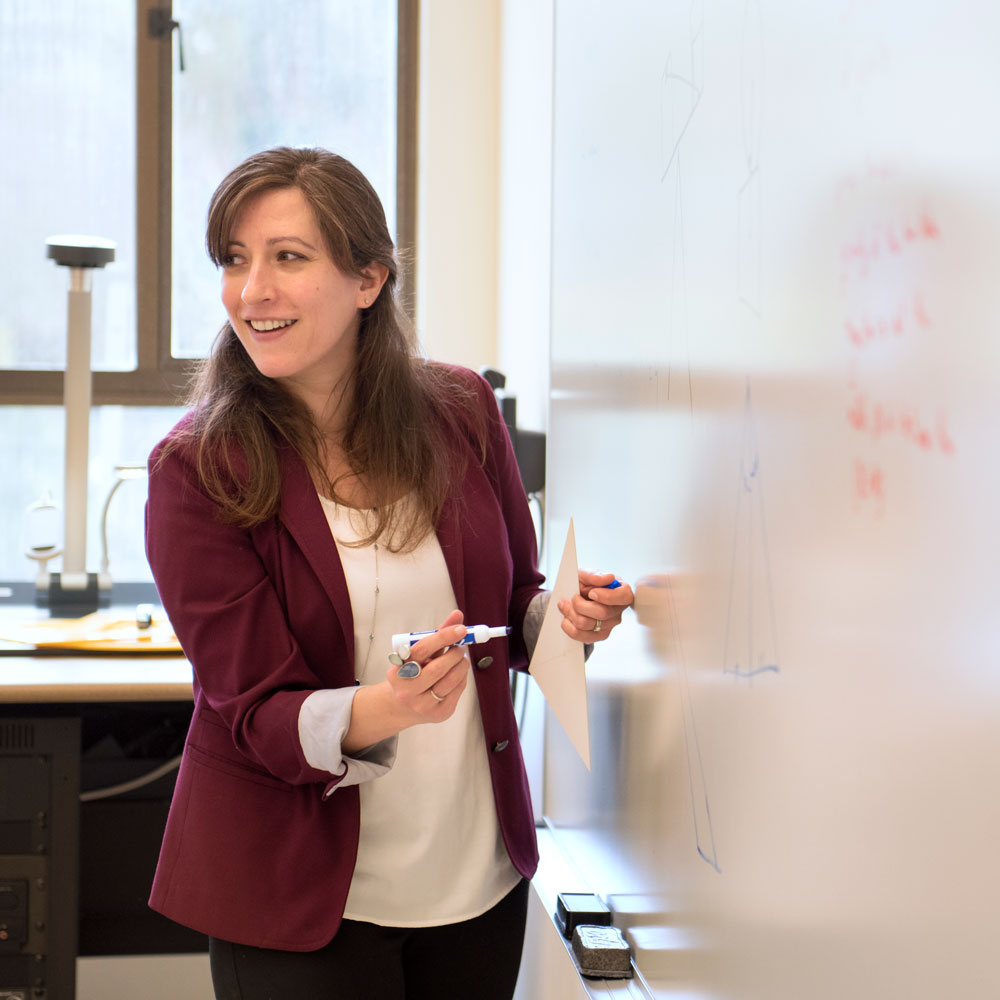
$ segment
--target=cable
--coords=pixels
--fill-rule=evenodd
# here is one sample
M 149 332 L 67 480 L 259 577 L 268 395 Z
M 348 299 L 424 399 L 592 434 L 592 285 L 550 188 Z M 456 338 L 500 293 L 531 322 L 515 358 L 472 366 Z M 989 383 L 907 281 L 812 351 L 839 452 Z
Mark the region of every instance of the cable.
M 182 757 L 178 755 L 146 774 L 114 786 L 80 793 L 80 802 L 86 802 L 114 797 L 149 785 L 179 767 Z
M 528 680 L 528 675 L 519 671 L 511 671 L 511 693 L 517 725 L 519 733 L 523 728 L 527 706 L 529 685 Z M 537 549 L 540 554 L 543 550 L 544 540 L 545 514 L 544 491 L 527 494 L 529 508 L 533 503 L 537 511 L 537 519 L 533 514 L 532 518 L 536 531 Z
M 538 547 L 538 551 L 540 556 L 544 549 L 545 537 L 545 510 L 544 491 L 537 491 L 527 495 L 529 506 L 534 503 L 538 512 L 537 520 L 533 517 L 535 524 Z

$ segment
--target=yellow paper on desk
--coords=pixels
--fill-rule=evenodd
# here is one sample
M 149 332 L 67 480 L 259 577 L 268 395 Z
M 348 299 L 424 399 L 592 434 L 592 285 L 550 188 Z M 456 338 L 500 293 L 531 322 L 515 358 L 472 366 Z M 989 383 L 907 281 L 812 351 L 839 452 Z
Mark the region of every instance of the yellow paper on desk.
M 41 649 L 65 649 L 70 650 L 131 653 L 140 652 L 181 653 L 181 647 L 167 619 L 155 620 L 149 628 L 138 629 L 135 619 L 123 619 L 112 612 L 98 611 L 80 618 L 50 619 L 21 623 L 0 623 L 0 640 L 21 643 Z

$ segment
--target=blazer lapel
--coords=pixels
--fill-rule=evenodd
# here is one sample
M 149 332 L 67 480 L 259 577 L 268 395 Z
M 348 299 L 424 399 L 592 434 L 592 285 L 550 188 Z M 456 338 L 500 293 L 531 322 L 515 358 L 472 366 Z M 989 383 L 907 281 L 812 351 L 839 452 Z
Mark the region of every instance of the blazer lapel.
M 461 528 L 461 521 L 455 500 L 449 497 L 445 503 L 437 530 L 437 534 L 449 573 L 458 609 L 466 607 L 464 552 Z
M 347 585 L 339 555 L 316 489 L 305 464 L 292 449 L 285 447 L 280 450 L 282 490 L 280 519 L 294 539 L 328 595 L 340 622 L 347 645 L 347 663 L 354 663 L 354 622 Z

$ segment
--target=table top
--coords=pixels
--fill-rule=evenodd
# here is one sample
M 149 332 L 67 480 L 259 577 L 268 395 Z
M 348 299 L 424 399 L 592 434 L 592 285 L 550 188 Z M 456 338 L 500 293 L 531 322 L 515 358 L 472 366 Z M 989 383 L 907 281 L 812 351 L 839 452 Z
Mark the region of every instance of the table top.
M 115 701 L 180 701 L 192 699 L 192 670 L 189 662 L 183 656 L 127 655 L 102 656 L 8 655 L 0 656 L 0 704 Z
M 85 702 L 166 701 L 183 701 L 192 699 L 192 671 L 190 663 L 182 654 L 135 652 L 131 647 L 118 652 L 26 647 L 23 643 L 0 640 L 0 704 Z M 8 607 L 0 608 L 0 631 L 11 623 L 36 623 L 45 618 L 34 608 Z

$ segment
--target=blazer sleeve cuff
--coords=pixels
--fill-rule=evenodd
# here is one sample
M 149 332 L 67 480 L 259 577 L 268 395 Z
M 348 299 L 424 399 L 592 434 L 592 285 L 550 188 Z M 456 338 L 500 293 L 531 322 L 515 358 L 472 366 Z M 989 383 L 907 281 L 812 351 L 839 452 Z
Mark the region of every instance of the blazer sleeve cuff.
M 298 733 L 303 754 L 309 766 L 332 774 L 332 780 L 325 786 L 324 799 L 339 787 L 354 785 L 380 777 L 389 771 L 394 763 L 398 739 L 393 736 L 348 755 L 343 752 L 342 741 L 349 727 L 353 702 L 358 687 L 317 690 L 304 699 L 299 712 Z

